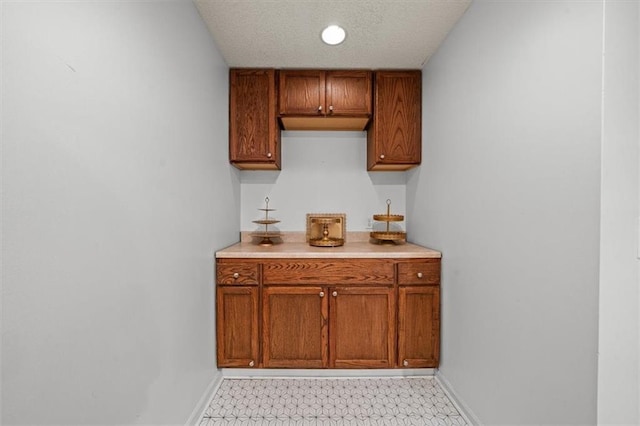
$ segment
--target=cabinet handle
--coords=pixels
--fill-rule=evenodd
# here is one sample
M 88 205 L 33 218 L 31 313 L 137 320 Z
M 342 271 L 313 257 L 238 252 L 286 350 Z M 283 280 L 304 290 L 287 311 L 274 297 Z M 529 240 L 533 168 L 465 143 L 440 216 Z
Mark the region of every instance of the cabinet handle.
M 267 158 L 271 158 L 272 157 L 272 153 L 270 152 L 268 153 L 267 154 Z
M 418 278 L 423 278 L 423 274 L 422 272 L 418 272 L 417 275 Z
M 235 272 L 234 274 L 233 272 L 233 277 L 234 279 L 238 279 L 240 275 L 238 274 L 240 273 Z
M 408 360 L 404 360 L 403 362 L 403 366 L 409 366 L 409 364 Z
M 384 159 L 385 157 L 384 153 L 383 155 L 382 153 L 379 157 L 380 159 Z
M 251 360 L 248 365 L 250 366 L 248 367 L 253 367 L 255 364 L 253 360 Z
M 325 294 L 322 290 L 319 294 L 319 295 L 322 299 L 325 295 Z
M 333 291 L 332 295 L 333 297 L 337 297 L 338 294 L 337 291 Z
M 321 104 L 318 108 L 318 112 L 321 112 L 322 111 L 322 107 Z

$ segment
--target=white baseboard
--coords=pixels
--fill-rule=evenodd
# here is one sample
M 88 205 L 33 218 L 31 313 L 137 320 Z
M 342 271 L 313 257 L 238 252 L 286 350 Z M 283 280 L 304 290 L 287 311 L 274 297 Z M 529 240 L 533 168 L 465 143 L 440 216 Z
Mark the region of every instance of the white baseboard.
M 222 369 L 222 374 L 224 378 L 349 378 L 360 377 L 364 378 L 369 377 L 400 377 L 423 376 L 434 376 L 436 370 L 431 368 L 407 369 L 270 369 L 253 369 L 232 368 L 228 369 Z
M 456 408 L 465 419 L 468 424 L 475 426 L 482 426 L 482 423 L 476 415 L 464 401 L 457 393 L 453 388 L 450 383 L 442 374 L 439 370 L 436 375 L 436 379 L 439 383 L 447 396 L 452 402 Z
M 215 376 L 211 381 L 205 390 L 203 394 L 185 424 L 185 426 L 197 426 L 205 411 L 211 402 L 223 379 L 223 375 L 217 372 Z

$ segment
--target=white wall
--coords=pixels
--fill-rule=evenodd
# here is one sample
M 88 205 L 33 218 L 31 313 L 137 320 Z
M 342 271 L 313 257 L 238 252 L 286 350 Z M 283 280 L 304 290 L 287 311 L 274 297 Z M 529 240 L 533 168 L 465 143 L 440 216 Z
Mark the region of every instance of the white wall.
M 598 408 L 598 424 L 640 424 L 640 366 L 639 345 L 640 319 L 638 254 L 639 160 L 640 76 L 640 19 L 638 3 L 618 0 L 605 0 L 605 52 L 604 71 L 602 158 L 602 198 L 599 313 Z
M 184 424 L 210 382 L 216 377 L 214 344 L 213 251 L 237 241 L 239 226 L 239 177 L 227 163 L 227 69 L 192 2 L 2 2 L 2 35 L 2 215 L 2 389 L 2 424 Z
M 306 213 L 346 213 L 347 231 L 365 231 L 373 214 L 386 213 L 386 200 L 391 199 L 392 214 L 405 214 L 406 172 L 366 172 L 366 132 L 326 131 L 283 131 L 282 136 L 282 171 L 241 171 L 241 204 L 242 208 L 241 229 L 246 232 L 262 229 L 251 221 L 263 218 L 264 212 L 257 210 L 264 207 L 265 196 L 270 198 L 270 208 L 278 209 L 271 215 L 282 222 L 276 224 L 282 231 L 306 231 Z M 406 223 L 398 223 L 403 228 Z
M 417 242 L 443 251 L 442 292 L 442 359 L 440 372 L 479 421 L 485 424 L 593 424 L 596 420 L 596 407 L 600 194 L 600 132 L 602 41 L 602 2 L 594 1 L 515 2 L 475 0 L 423 71 L 423 166 L 409 175 L 407 189 L 409 226 Z

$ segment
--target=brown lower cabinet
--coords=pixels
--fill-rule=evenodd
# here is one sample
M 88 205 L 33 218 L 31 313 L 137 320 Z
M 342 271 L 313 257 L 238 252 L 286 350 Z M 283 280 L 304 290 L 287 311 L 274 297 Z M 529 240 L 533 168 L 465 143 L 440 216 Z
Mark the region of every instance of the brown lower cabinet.
M 398 357 L 399 365 L 403 367 L 437 367 L 439 359 L 440 301 L 440 290 L 438 286 L 408 286 L 399 288 L 398 333 Z
M 402 368 L 437 367 L 439 360 L 440 301 L 439 292 L 440 259 L 393 260 L 351 259 L 347 260 L 235 259 L 217 259 L 217 349 L 218 367 L 313 368 Z M 322 278 L 327 283 L 317 284 Z M 330 270 L 330 274 L 318 274 Z
M 217 351 L 218 365 L 228 367 L 254 367 L 258 365 L 259 359 L 259 325 L 258 316 L 259 300 L 258 287 L 244 286 L 219 286 L 216 293 L 217 299 L 216 303 L 217 335 Z

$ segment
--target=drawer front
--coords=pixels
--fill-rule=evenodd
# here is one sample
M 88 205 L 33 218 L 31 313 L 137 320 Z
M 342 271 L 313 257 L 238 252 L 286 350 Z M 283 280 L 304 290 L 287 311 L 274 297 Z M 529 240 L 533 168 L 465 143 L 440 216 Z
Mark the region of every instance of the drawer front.
M 436 285 L 440 283 L 440 259 L 429 259 L 427 260 L 398 263 L 398 284 L 403 285 L 421 285 Z
M 277 260 L 265 262 L 263 266 L 263 283 L 267 285 L 272 284 L 292 284 L 296 285 L 313 284 L 380 284 L 389 285 L 394 283 L 394 262 L 389 259 L 334 259 L 330 260 L 314 259 L 308 260 Z
M 217 262 L 217 284 L 224 284 L 255 285 L 259 284 L 259 266 L 257 263 L 241 262 Z

